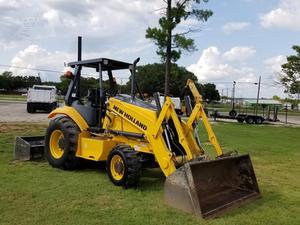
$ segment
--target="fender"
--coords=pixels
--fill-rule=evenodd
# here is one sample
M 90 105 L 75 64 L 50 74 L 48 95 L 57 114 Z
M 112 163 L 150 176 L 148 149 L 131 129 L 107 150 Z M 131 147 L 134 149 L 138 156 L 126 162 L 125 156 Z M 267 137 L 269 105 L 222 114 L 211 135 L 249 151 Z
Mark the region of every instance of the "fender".
M 73 107 L 65 106 L 64 107 L 58 108 L 52 111 L 48 116 L 48 118 L 52 118 L 59 114 L 61 114 L 65 115 L 69 117 L 77 124 L 81 131 L 86 131 L 89 127 L 85 120 L 83 118 Z

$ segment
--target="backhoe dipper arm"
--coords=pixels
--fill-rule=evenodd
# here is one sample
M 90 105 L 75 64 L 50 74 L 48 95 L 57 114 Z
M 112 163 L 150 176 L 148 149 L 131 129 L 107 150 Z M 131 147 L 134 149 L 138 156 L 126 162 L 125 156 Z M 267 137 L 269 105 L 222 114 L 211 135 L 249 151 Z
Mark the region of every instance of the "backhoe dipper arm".
M 196 103 L 195 106 L 190 115 L 187 122 L 187 125 L 190 130 L 191 128 L 192 130 L 194 121 L 196 121 L 200 119 L 202 119 L 205 128 L 208 135 L 209 140 L 214 147 L 214 148 L 216 152 L 217 156 L 223 155 L 223 152 L 220 146 L 211 126 L 209 122 L 202 103 L 202 97 L 197 88 L 193 80 L 188 79 L 187 81 L 186 88 L 190 89 L 194 97 Z
M 188 78 L 185 88 L 189 88 L 192 93 L 192 94 L 194 97 L 196 103 L 202 103 L 202 97 L 197 88 L 193 80 L 189 79 Z

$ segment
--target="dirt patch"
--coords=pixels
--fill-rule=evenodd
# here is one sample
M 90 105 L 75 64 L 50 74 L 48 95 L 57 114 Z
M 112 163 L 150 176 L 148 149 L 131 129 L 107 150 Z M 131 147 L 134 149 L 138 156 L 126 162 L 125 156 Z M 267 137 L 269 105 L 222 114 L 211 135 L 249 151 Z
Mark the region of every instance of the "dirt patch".
M 32 131 L 30 130 L 35 130 L 39 129 L 44 128 L 46 129 L 48 124 L 47 122 L 40 124 L 42 123 L 36 122 L 25 122 L 20 125 L 20 123 L 14 122 L 15 123 L 9 122 L 0 122 L 0 134 L 3 133 L 14 132 L 12 133 L 24 132 L 26 133 Z

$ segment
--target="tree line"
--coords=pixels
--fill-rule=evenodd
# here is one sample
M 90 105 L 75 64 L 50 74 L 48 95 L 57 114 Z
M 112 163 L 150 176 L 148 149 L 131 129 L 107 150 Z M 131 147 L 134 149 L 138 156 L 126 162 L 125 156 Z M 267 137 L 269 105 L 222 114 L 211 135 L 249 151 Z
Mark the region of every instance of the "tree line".
M 6 71 L 1 74 L 0 75 L 0 90 L 7 92 L 12 92 L 19 89 L 23 89 L 31 87 L 36 84 L 42 84 L 40 77 L 30 76 L 13 76 L 13 73 L 9 71 Z

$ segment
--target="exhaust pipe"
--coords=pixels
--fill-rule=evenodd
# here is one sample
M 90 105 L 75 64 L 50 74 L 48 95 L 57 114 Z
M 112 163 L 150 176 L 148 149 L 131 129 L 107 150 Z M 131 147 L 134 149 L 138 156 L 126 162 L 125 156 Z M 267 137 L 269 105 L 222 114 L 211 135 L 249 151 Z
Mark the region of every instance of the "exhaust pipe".
M 245 203 L 261 197 L 255 175 L 249 155 L 243 155 L 239 156 L 231 156 L 208 161 L 194 161 L 185 164 L 166 179 L 164 197 L 166 204 L 173 207 L 203 218 L 211 218 L 219 216 L 230 209 L 235 208 Z

